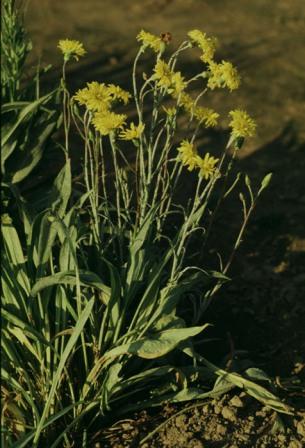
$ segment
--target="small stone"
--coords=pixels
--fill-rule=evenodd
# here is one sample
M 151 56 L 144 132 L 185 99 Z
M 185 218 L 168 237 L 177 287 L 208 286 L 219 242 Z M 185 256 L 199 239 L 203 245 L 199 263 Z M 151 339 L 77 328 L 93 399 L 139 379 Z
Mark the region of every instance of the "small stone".
M 226 432 L 226 430 L 227 430 L 225 426 L 221 424 L 217 424 L 216 429 L 216 433 L 221 436 L 224 436 Z
M 233 406 L 238 408 L 242 408 L 244 405 L 240 398 L 236 395 L 233 397 L 232 398 L 229 403 Z
M 209 411 L 209 405 L 204 405 L 202 408 L 202 412 L 204 413 L 208 413 Z
M 265 417 L 266 415 L 265 411 L 262 409 L 258 411 L 254 414 L 258 417 Z
M 204 447 L 203 443 L 199 440 L 197 439 L 193 439 L 193 441 L 192 439 L 190 443 L 189 441 L 189 448 L 204 448 Z
M 305 421 L 303 418 L 303 420 L 298 422 L 297 425 L 297 433 L 304 438 L 305 438 Z
M 291 440 L 288 446 L 288 448 L 302 448 L 302 443 L 296 440 L 296 439 L 292 439 L 294 440 Z
M 216 404 L 214 407 L 214 410 L 215 414 L 220 414 L 221 412 L 221 407 Z
M 222 416 L 227 420 L 234 422 L 237 420 L 234 410 L 227 406 L 225 406 L 222 410 Z

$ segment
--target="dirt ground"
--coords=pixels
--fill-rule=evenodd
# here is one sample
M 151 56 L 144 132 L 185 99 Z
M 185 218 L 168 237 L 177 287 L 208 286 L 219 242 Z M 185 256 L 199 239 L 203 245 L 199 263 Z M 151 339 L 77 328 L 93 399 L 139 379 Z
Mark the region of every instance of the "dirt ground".
M 70 68 L 70 77 L 73 88 L 81 86 L 87 81 L 115 82 L 128 87 L 131 62 L 137 47 L 135 37 L 141 28 L 157 34 L 169 30 L 173 36 L 173 47 L 179 43 L 190 29 L 198 28 L 218 37 L 221 44 L 219 59 L 230 59 L 238 68 L 242 77 L 242 87 L 228 98 L 219 93 L 208 97 L 208 104 L 224 114 L 232 107 L 242 107 L 257 119 L 258 135 L 246 144 L 240 155 L 238 169 L 247 172 L 256 184 L 268 172 L 274 172 L 272 184 L 259 204 L 231 274 L 233 281 L 223 289 L 209 311 L 207 320 L 215 324 L 209 336 L 220 338 L 209 350 L 214 361 L 223 362 L 233 346 L 233 360 L 237 369 L 247 362 L 259 367 L 275 378 L 279 392 L 287 402 L 295 406 L 297 412 L 294 417 L 284 418 L 281 431 L 271 434 L 276 416 L 242 393 L 228 394 L 220 400 L 204 403 L 190 404 L 180 407 L 167 406 L 158 413 L 147 412 L 132 416 L 97 434 L 91 446 L 114 447 L 215 447 L 300 448 L 305 445 L 305 226 L 305 57 L 305 0 L 212 0 L 119 0 L 115 2 L 108 0 L 29 0 L 26 21 L 35 47 L 28 65 L 30 69 L 40 56 L 43 64 L 52 63 L 57 69 L 62 61 L 56 47 L 59 38 L 74 38 L 82 41 L 88 52 L 87 57 Z M 235 228 L 238 207 L 234 205 L 226 213 L 219 225 L 219 235 Z M 182 63 L 183 68 L 192 71 L 198 68 L 197 53 L 191 52 Z M 139 442 L 159 426 L 163 425 L 145 442 Z M 221 120 L 218 136 L 225 130 L 226 122 Z

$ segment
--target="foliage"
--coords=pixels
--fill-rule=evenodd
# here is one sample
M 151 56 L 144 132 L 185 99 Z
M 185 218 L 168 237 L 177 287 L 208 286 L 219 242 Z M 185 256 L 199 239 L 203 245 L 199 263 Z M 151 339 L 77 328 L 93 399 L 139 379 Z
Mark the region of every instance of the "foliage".
M 20 178 L 20 170 L 11 177 L 8 184 L 17 199 L 19 219 L 7 213 L 2 215 L 3 252 L 2 256 L 3 330 L 2 442 L 17 447 L 72 446 L 80 433 L 86 441 L 98 419 L 112 410 L 118 414 L 150 406 L 156 406 L 167 400 L 182 401 L 218 395 L 236 386 L 244 388 L 259 400 L 280 412 L 291 412 L 275 396 L 246 377 L 219 369 L 194 351 L 191 339 L 205 330 L 209 324 L 202 321 L 203 314 L 217 290 L 228 279 L 227 272 L 258 198 L 271 179 L 266 177 L 257 193 L 253 192 L 249 178 L 244 178 L 250 200 L 241 193 L 243 221 L 227 263 L 221 262 L 218 271 L 203 266 L 198 256 L 195 265 L 190 248 L 193 235 L 203 243 L 210 234 L 215 214 L 221 203 L 240 182 L 240 175 L 228 186 L 227 181 L 236 152 L 240 150 L 245 135 L 239 133 L 238 129 L 254 131 L 254 123 L 248 115 L 239 114 L 238 128 L 233 128 L 227 146 L 219 158 L 203 155 L 195 146 L 198 132 L 216 122 L 218 113 L 197 104 L 200 96 L 194 100 L 186 90 L 195 79 L 203 81 L 203 93 L 208 89 L 208 77 L 217 75 L 212 70 L 215 41 L 195 31 L 166 62 L 162 58 L 168 41 L 145 32 L 140 32 L 141 45 L 133 67 L 133 94 L 138 122 L 126 126 L 127 115 L 117 112 L 118 104 L 127 102 L 132 96 L 117 86 L 92 82 L 71 97 L 67 88 L 66 65 L 72 57 L 81 57 L 85 52 L 79 41 L 65 41 L 59 47 L 64 54 L 63 75 L 60 86 L 63 100 L 64 144 L 65 164 L 56 178 L 45 210 L 32 212 L 14 185 Z M 191 47 L 198 36 L 206 65 L 202 73 L 189 80 L 175 70 L 178 55 Z M 83 189 L 72 183 L 69 135 L 73 124 L 84 144 Z M 6 143 L 32 111 L 43 110 L 54 97 L 50 94 L 26 105 L 5 134 Z M 176 203 L 179 187 L 185 167 L 195 172 L 195 194 L 182 206 Z M 156 52 L 156 64 L 138 87 L 138 60 L 149 48 Z M 191 293 L 196 295 L 193 317 L 185 316 L 177 311 L 178 303 L 185 303 Z M 237 84 L 228 80 L 237 75 L 233 69 L 222 82 L 222 70 L 216 86 L 225 87 Z M 182 130 L 189 135 L 179 140 L 180 117 L 187 121 Z M 43 140 L 47 127 L 45 121 L 37 138 Z M 21 126 L 19 136 L 26 135 L 27 126 Z M 217 195 L 215 213 L 209 213 Z
M 2 25 L 1 40 L 2 62 L 1 78 L 2 88 L 1 123 L 1 158 L 2 190 L 2 203 L 7 206 L 14 196 L 11 189 L 16 188 L 18 184 L 27 178 L 42 158 L 45 148 L 50 142 L 51 137 L 60 125 L 60 114 L 56 105 L 56 90 L 41 96 L 40 77 L 48 68 L 44 70 L 37 69 L 36 75 L 25 83 L 24 76 L 24 67 L 27 56 L 31 48 L 31 43 L 27 36 L 23 25 L 22 10 L 17 8 L 15 0 L 3 0 L 2 5 L 2 14 L 1 19 Z

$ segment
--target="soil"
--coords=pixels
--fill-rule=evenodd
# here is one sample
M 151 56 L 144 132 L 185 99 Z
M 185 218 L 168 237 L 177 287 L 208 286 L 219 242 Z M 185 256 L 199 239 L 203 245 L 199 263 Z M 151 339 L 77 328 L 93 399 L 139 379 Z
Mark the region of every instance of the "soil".
M 232 282 L 223 288 L 208 312 L 206 319 L 214 324 L 207 337 L 218 338 L 206 349 L 208 358 L 223 366 L 230 360 L 232 369 L 241 370 L 247 364 L 261 368 L 275 379 L 278 394 L 295 408 L 295 416 L 278 418 L 274 412 L 265 408 L 242 392 L 236 391 L 217 400 L 176 406 L 166 405 L 157 412 L 148 410 L 132 416 L 96 433 L 88 446 L 117 447 L 219 447 L 300 448 L 305 445 L 305 252 L 305 126 L 305 60 L 304 55 L 305 33 L 305 0 L 254 0 L 246 1 L 213 0 L 123 0 L 115 2 L 107 0 L 65 0 L 31 0 L 25 20 L 35 46 L 28 68 L 41 56 L 44 62 L 53 64 L 58 71 L 61 60 L 56 47 L 58 39 L 67 37 L 82 40 L 89 55 L 70 69 L 69 77 L 73 88 L 81 86 L 87 81 L 95 80 L 118 83 L 124 87 L 129 85 L 130 65 L 136 51 L 135 35 L 143 28 L 155 33 L 169 31 L 174 35 L 173 46 L 179 43 L 188 30 L 198 28 L 218 37 L 221 44 L 220 59 L 229 59 L 239 68 L 243 81 L 241 88 L 226 100 L 221 92 L 207 97 L 208 104 L 224 114 L 233 106 L 245 108 L 258 121 L 258 135 L 246 144 L 240 153 L 237 168 L 248 173 L 256 186 L 266 172 L 273 172 L 273 181 L 263 196 L 251 221 L 243 244 L 231 272 Z M 240 214 L 237 201 L 227 208 L 218 225 L 217 237 L 235 230 Z M 194 72 L 198 69 L 198 55 L 194 50 L 182 63 L 182 69 Z M 214 134 L 208 135 L 212 146 L 224 139 L 226 124 L 225 118 Z

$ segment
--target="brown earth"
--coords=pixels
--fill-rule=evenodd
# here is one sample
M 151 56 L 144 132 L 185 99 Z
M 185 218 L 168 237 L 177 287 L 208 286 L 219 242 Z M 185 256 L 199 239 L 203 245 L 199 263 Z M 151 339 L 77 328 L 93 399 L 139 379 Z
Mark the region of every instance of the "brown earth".
M 305 397 L 304 388 L 305 366 L 305 158 L 305 57 L 305 0 L 255 0 L 245 1 L 213 0 L 121 0 L 116 2 L 105 0 L 32 0 L 28 3 L 27 26 L 35 43 L 28 69 L 41 56 L 44 63 L 52 63 L 59 69 L 61 59 L 56 47 L 58 39 L 67 37 L 82 40 L 89 55 L 69 69 L 72 88 L 80 87 L 87 81 L 96 80 L 116 83 L 129 87 L 130 65 L 137 48 L 135 37 L 141 27 L 156 34 L 169 30 L 173 35 L 173 48 L 179 43 L 190 29 L 198 28 L 218 37 L 221 44 L 219 59 L 229 59 L 239 68 L 243 81 L 242 87 L 228 98 L 219 93 L 207 97 L 208 104 L 224 114 L 216 134 L 216 143 L 221 141 L 227 122 L 225 115 L 231 107 L 243 107 L 258 121 L 258 135 L 247 144 L 240 154 L 237 168 L 248 173 L 256 185 L 265 173 L 272 171 L 274 176 L 270 187 L 263 197 L 251 222 L 243 245 L 231 274 L 233 281 L 221 291 L 208 313 L 207 320 L 214 323 L 209 336 L 220 338 L 207 349 L 209 356 L 220 363 L 226 363 L 228 352 L 238 371 L 245 362 L 260 367 L 275 378 L 278 391 L 287 402 L 295 406 L 297 412 L 294 417 L 283 417 L 283 428 L 276 434 L 270 433 L 276 419 L 274 414 L 242 394 L 232 394 L 211 402 L 187 405 L 177 407 L 167 406 L 157 414 L 151 411 L 132 416 L 97 434 L 90 446 L 135 447 L 261 447 L 300 448 L 305 445 Z M 218 236 L 234 230 L 240 214 L 236 203 L 226 209 L 218 226 Z M 200 68 L 197 51 L 191 51 L 188 57 L 182 61 L 182 69 L 194 72 Z M 166 420 L 165 424 L 144 443 L 139 442 Z

